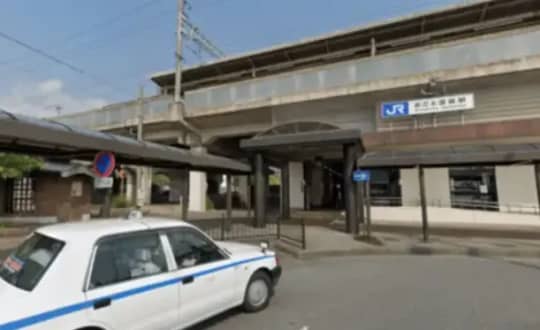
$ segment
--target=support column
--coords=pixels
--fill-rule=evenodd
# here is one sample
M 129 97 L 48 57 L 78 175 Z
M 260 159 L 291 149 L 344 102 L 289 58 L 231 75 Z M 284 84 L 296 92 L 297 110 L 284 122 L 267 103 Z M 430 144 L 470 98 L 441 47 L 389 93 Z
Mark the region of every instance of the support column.
M 181 172 L 182 183 L 181 184 L 181 195 L 182 207 L 181 212 L 182 220 L 186 221 L 187 219 L 188 221 L 189 213 L 189 209 L 190 197 L 189 199 L 190 191 L 190 171 L 187 169 L 183 169 Z
M 290 176 L 289 165 L 290 164 L 286 163 L 281 166 L 281 219 L 290 219 Z
M 344 162 L 344 197 L 345 201 L 346 221 L 346 233 L 352 233 L 354 229 L 357 225 L 357 213 L 355 197 L 354 185 L 352 177 L 355 166 L 356 160 L 356 144 L 347 144 L 343 146 Z
M 428 217 L 427 210 L 427 204 L 425 186 L 425 181 L 424 168 L 421 166 L 419 166 L 418 171 L 419 181 L 420 199 L 422 218 L 422 225 L 423 239 L 426 243 L 429 239 Z
M 289 168 L 289 196 L 290 200 L 289 204 L 290 208 L 295 209 L 304 209 L 304 170 L 303 163 L 299 162 L 290 162 L 288 166 Z
M 358 219 L 360 224 L 364 224 L 365 222 L 365 202 L 364 183 L 360 182 L 356 182 L 356 193 L 357 201 Z
M 252 199 L 253 201 L 252 194 L 253 191 L 252 188 L 253 177 L 250 175 L 248 175 L 247 178 L 247 192 L 246 197 L 247 217 L 250 218 L 251 218 L 252 213 L 253 209 L 253 204 Z
M 244 206 L 244 205 L 248 206 L 249 185 L 249 176 L 245 175 L 240 175 L 242 176 L 235 176 L 233 182 L 234 180 L 237 184 L 235 191 L 237 193 L 240 200 L 240 205 Z
M 232 178 L 231 174 L 227 174 L 226 177 L 226 217 L 228 220 L 232 219 Z
M 190 170 L 188 179 L 189 183 L 189 190 L 188 199 L 189 211 L 202 212 L 206 211 L 207 185 L 207 175 L 205 172 L 191 171 Z
M 135 185 L 136 185 L 134 182 L 136 178 L 134 173 L 130 170 L 126 169 L 125 171 L 126 175 L 126 185 L 125 196 L 126 200 L 133 203 L 134 204 L 136 204 L 136 200 Z
M 540 215 L 540 163 L 535 163 L 534 168 L 535 172 L 536 184 L 537 195 L 538 203 L 538 212 Z
M 263 227 L 265 224 L 266 200 L 265 195 L 266 191 L 265 182 L 266 182 L 265 175 L 264 161 L 263 157 L 261 153 L 257 153 L 254 160 L 255 166 L 255 183 L 255 223 L 256 227 Z
M 307 161 L 304 165 L 304 178 L 305 182 L 304 187 L 304 210 L 308 211 L 311 210 L 311 193 L 312 171 L 312 166 L 311 162 Z

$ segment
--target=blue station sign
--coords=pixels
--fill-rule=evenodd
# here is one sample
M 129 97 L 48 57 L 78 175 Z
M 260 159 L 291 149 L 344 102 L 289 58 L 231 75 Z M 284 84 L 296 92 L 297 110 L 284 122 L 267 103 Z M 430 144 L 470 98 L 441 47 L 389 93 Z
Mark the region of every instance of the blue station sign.
M 471 110 L 475 108 L 475 101 L 474 94 L 462 94 L 458 95 L 448 95 L 444 96 L 420 99 L 403 101 L 385 102 L 381 103 L 381 119 L 388 119 L 419 115 L 443 113 L 443 112 L 462 111 Z
M 381 114 L 382 118 L 392 118 L 410 116 L 409 103 L 408 101 L 405 102 L 391 102 L 383 103 L 381 107 Z
M 371 179 L 371 172 L 368 170 L 357 170 L 353 172 L 353 181 L 356 182 L 369 182 Z

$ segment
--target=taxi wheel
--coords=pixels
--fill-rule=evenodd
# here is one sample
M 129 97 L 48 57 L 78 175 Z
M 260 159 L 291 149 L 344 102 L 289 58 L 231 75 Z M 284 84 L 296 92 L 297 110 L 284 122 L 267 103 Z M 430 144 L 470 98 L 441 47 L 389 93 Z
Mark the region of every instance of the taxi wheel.
M 246 289 L 243 307 L 244 310 L 249 313 L 254 313 L 260 311 L 264 309 L 268 306 L 272 292 L 271 278 L 265 273 L 261 271 L 257 271 L 251 278 Z

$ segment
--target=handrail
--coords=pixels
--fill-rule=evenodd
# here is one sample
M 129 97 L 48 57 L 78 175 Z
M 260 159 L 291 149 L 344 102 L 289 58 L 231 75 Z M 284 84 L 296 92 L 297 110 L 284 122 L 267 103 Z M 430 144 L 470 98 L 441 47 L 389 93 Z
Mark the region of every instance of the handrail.
M 526 203 L 503 203 L 491 201 L 484 201 L 461 199 L 454 199 L 449 204 L 445 203 L 440 200 L 428 200 L 428 207 L 466 209 L 484 211 L 497 211 L 502 213 L 517 214 L 540 214 L 540 208 L 538 205 Z M 401 206 L 409 206 L 420 207 L 420 199 L 404 204 L 401 197 L 377 197 L 373 196 L 370 203 L 374 206 L 388 206 L 392 207 Z

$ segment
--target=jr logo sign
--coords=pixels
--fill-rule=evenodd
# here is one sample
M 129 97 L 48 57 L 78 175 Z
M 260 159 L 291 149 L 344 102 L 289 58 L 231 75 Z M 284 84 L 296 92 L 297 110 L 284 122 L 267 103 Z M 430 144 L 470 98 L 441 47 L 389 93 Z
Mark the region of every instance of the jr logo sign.
M 381 106 L 381 114 L 382 118 L 391 118 L 395 117 L 408 116 L 409 114 L 409 102 L 392 102 L 388 103 L 383 103 Z

